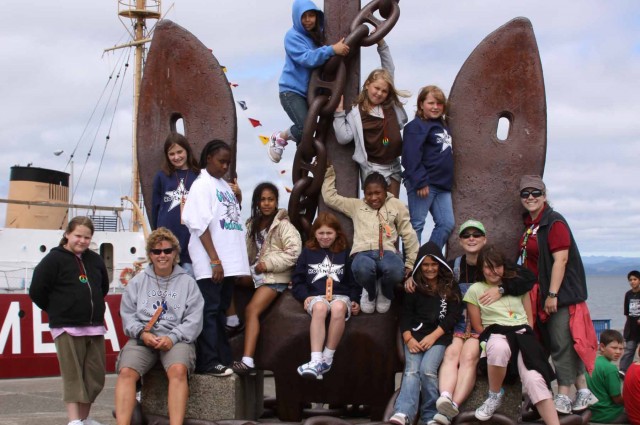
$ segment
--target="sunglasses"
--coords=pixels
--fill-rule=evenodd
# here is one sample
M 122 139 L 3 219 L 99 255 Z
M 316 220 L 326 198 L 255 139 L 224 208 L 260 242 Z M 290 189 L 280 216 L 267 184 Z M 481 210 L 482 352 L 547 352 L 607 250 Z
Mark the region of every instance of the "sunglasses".
M 174 248 L 172 246 L 171 248 L 159 249 L 152 249 L 150 250 L 151 254 L 155 255 L 159 255 L 163 253 L 167 255 L 172 254 L 170 253 L 174 252 Z
M 480 232 L 472 232 L 468 233 L 464 233 L 460 235 L 460 238 L 465 239 L 472 237 L 477 239 L 486 236 L 482 233 Z
M 527 199 L 530 195 L 534 197 L 534 198 L 538 198 L 544 194 L 543 190 L 535 189 L 534 190 L 528 191 L 529 190 L 524 190 L 520 192 L 520 197 L 523 199 Z

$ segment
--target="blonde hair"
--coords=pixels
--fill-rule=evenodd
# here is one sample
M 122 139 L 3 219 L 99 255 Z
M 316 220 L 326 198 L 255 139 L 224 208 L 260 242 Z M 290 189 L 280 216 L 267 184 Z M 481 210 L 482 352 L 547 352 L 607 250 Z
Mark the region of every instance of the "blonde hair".
M 422 119 L 426 119 L 424 112 L 422 108 L 422 104 L 425 100 L 430 93 L 438 102 L 443 104 L 443 112 L 441 118 L 444 119 L 448 109 L 447 99 L 443 91 L 438 87 L 434 85 L 429 85 L 422 88 L 419 93 L 417 100 L 417 105 L 416 116 Z
M 395 88 L 392 75 L 387 70 L 380 68 L 373 70 L 366 79 L 358 96 L 354 102 L 353 106 L 361 106 L 364 111 L 369 112 L 373 108 L 367 94 L 367 86 L 379 79 L 381 79 L 386 82 L 389 88 L 389 93 L 382 105 L 383 107 L 390 105 L 403 106 L 400 97 L 409 97 L 412 95 L 407 91 L 403 90 L 399 90 Z
M 160 227 L 153 231 L 149 236 L 146 242 L 146 251 L 147 257 L 150 263 L 152 263 L 150 255 L 151 250 L 159 243 L 163 241 L 169 242 L 176 253 L 174 257 L 173 264 L 174 265 L 178 264 L 180 259 L 180 254 L 181 250 L 179 242 L 175 235 L 168 229 L 164 227 Z

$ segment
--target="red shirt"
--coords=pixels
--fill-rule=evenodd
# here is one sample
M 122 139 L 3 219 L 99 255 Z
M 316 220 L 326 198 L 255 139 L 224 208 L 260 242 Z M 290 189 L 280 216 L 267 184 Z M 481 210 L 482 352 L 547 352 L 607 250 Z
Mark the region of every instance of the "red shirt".
M 525 258 L 522 264 L 538 276 L 538 268 L 539 248 L 537 238 L 539 223 L 543 215 L 546 204 L 535 220 L 531 219 L 531 215 L 526 215 L 524 222 L 526 229 L 520 239 L 519 246 L 521 251 L 520 254 L 522 259 L 522 250 L 526 252 Z M 570 249 L 570 235 L 568 227 L 562 222 L 556 221 L 550 227 L 547 244 L 549 249 L 552 254 L 559 251 Z
M 624 407 L 628 416 L 629 422 L 633 425 L 640 425 L 640 365 L 638 362 L 634 362 L 627 370 L 624 381 L 623 390 Z

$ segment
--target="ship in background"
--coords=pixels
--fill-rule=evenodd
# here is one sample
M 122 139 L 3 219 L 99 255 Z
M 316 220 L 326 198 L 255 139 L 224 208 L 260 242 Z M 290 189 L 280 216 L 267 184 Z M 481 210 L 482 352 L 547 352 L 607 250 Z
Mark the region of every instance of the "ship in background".
M 132 156 L 131 198 L 123 196 L 119 207 L 74 204 L 70 181 L 73 173 L 35 167 L 17 165 L 11 168 L 8 198 L 0 201 L 7 204 L 5 227 L 0 229 L 0 352 L 2 359 L 0 378 L 21 378 L 59 375 L 59 368 L 46 316 L 29 298 L 28 292 L 34 268 L 53 247 L 58 246 L 70 218 L 76 215 L 89 215 L 96 229 L 89 248 L 103 257 L 109 274 L 110 292 L 106 299 L 107 306 L 105 315 L 107 360 L 107 371 L 114 371 L 116 358 L 126 339 L 122 332 L 119 309 L 122 292 L 129 279 L 141 268 L 146 260 L 145 247 L 145 236 L 148 232 L 141 206 L 137 157 Z M 151 30 L 147 26 L 147 19 L 161 19 L 161 0 L 118 0 L 118 16 L 131 22 L 131 42 L 104 51 L 130 47 L 135 50 L 132 152 L 136 152 L 136 122 L 143 65 Z M 125 225 L 122 214 L 130 210 L 131 214 L 130 225 Z

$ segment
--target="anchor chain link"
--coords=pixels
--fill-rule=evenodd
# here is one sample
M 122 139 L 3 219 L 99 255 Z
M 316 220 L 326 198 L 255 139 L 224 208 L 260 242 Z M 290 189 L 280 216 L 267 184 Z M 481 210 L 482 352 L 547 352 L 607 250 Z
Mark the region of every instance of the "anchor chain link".
M 288 207 L 289 216 L 292 222 L 300 232 L 304 239 L 308 236 L 318 205 L 318 196 L 323 182 L 327 164 L 327 153 L 326 142 L 333 120 L 333 114 L 343 94 L 347 78 L 347 63 L 354 49 L 373 45 L 388 34 L 398 21 L 400 12 L 397 0 L 373 0 L 362 9 L 350 24 L 350 32 L 343 41 L 350 47 L 350 54 L 346 57 L 334 55 L 321 67 L 314 70 L 311 75 L 307 96 L 309 108 L 304 124 L 302 139 L 297 147 L 292 170 L 293 187 L 290 196 Z M 383 19 L 379 19 L 374 15 L 377 10 Z

